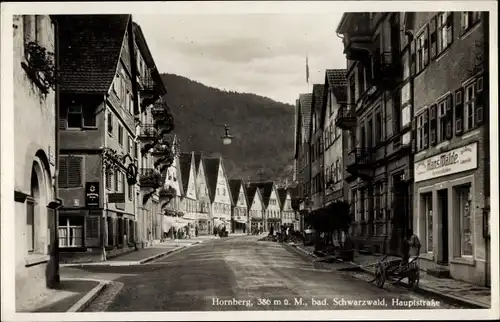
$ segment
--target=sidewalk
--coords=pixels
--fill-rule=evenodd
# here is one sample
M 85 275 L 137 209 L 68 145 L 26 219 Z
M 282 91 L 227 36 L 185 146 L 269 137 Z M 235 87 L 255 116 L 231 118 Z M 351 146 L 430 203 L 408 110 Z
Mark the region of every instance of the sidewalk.
M 111 260 L 98 262 L 94 262 L 71 264 L 61 264 L 60 267 L 78 267 L 101 266 L 123 266 L 138 265 L 146 263 L 174 252 L 176 252 L 195 244 L 202 243 L 208 240 L 214 239 L 219 237 L 203 235 L 205 236 L 200 236 L 189 239 L 168 239 L 161 243 L 146 248 L 142 248 L 135 251 L 114 257 Z
M 415 292 L 445 299 L 449 301 L 457 302 L 467 306 L 471 306 L 477 308 L 491 308 L 491 289 L 460 281 L 449 278 L 437 278 L 427 274 L 423 271 L 420 271 L 420 279 L 418 288 L 414 290 Z M 344 263 L 337 269 L 340 271 L 363 271 L 374 275 L 375 271 L 375 265 L 382 257 L 382 255 L 365 255 L 357 254 L 353 262 Z M 293 245 L 298 250 L 316 259 L 320 259 L 314 253 L 314 246 Z M 405 279 L 398 284 L 408 287 L 407 279 Z
M 17 308 L 17 312 L 32 312 L 36 313 L 59 312 L 77 312 L 81 311 L 109 285 L 109 281 L 84 278 L 61 278 L 61 285 L 56 289 L 48 289 L 40 296 L 34 299 L 22 307 Z

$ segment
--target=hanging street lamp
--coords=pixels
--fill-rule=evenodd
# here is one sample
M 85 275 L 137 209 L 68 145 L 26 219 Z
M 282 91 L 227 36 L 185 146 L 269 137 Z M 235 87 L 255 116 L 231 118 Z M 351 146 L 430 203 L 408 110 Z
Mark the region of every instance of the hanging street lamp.
M 224 134 L 221 138 L 224 145 L 230 145 L 232 143 L 232 139 L 233 137 L 229 132 L 229 128 L 228 126 L 224 124 L 224 130 L 225 130 Z

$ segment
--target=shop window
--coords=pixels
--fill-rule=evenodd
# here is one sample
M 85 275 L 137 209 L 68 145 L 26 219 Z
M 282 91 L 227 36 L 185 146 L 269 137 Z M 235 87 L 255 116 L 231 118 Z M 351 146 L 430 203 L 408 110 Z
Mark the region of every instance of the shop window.
M 421 212 L 424 219 L 425 225 L 425 229 L 422 233 L 426 236 L 421 236 L 425 242 L 426 252 L 431 253 L 433 252 L 433 220 L 432 197 L 432 193 L 421 194 L 421 204 L 422 208 Z
M 74 215 L 70 216 L 60 215 L 59 218 L 58 234 L 59 238 L 59 247 L 65 248 L 74 247 L 83 247 L 83 236 L 84 216 L 76 216 Z
M 460 226 L 458 235 L 460 239 L 460 255 L 463 257 L 468 257 L 473 256 L 473 231 L 472 224 L 471 193 L 471 188 L 470 184 L 461 186 L 455 188 L 456 192 L 456 203 L 457 211 L 454 212 L 459 216 L 458 221 Z

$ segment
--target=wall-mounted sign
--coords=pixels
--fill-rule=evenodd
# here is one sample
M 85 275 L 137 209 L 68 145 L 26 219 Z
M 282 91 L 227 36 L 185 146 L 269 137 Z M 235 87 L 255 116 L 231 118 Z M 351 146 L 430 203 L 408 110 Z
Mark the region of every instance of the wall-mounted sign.
M 86 182 L 85 189 L 85 203 L 87 208 L 99 208 L 99 182 Z
M 125 194 L 123 193 L 111 193 L 109 194 L 108 195 L 108 202 L 111 203 L 125 203 Z
M 437 155 L 418 162 L 414 164 L 414 174 L 415 182 L 423 181 L 434 178 L 453 174 L 477 168 L 477 142 L 471 144 Z

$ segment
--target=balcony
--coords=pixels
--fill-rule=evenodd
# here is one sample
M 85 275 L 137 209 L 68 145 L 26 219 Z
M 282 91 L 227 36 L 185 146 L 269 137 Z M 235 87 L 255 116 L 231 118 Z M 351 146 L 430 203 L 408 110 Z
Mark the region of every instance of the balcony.
M 171 146 L 167 144 L 162 144 L 164 145 L 157 144 L 155 146 L 151 152 L 151 155 L 155 157 L 160 158 L 173 154 L 172 151 Z
M 141 94 L 141 95 L 146 96 L 153 95 L 156 91 L 156 85 L 152 77 L 151 69 L 147 68 L 146 67 L 145 72 L 142 76 L 139 76 L 140 86 L 139 86 Z
M 350 60 L 365 62 L 370 58 L 370 52 L 372 49 L 373 43 L 372 39 L 373 31 L 371 27 L 371 22 L 372 20 L 369 13 L 358 13 L 351 17 L 351 20 L 349 24 L 349 28 L 343 34 L 344 53 L 349 61 Z
M 355 148 L 348 153 L 346 169 L 349 174 L 346 180 L 352 182 L 356 178 L 361 178 L 367 180 L 371 179 L 373 176 L 372 159 L 372 155 L 369 149 L 365 148 Z
M 158 135 L 158 132 L 156 128 L 153 124 L 145 124 L 141 126 L 139 137 L 138 135 L 139 140 L 145 142 L 157 139 Z
M 140 178 L 139 182 L 141 187 L 153 188 L 154 189 L 161 187 L 163 184 L 164 179 L 161 173 L 155 169 L 147 168 L 141 168 L 140 173 Z
M 162 119 L 169 115 L 170 113 L 167 103 L 161 99 L 159 99 L 154 103 L 152 108 L 151 109 L 151 113 L 154 119 Z
M 336 116 L 335 121 L 335 125 L 340 128 L 344 130 L 348 130 L 352 129 L 356 127 L 356 120 L 355 111 L 352 105 L 342 105 L 339 109 Z
M 401 64 L 396 60 L 392 52 L 383 52 L 380 54 L 376 54 L 373 58 L 373 74 L 372 83 L 380 89 L 383 90 L 391 90 L 395 88 L 402 79 L 402 68 Z

